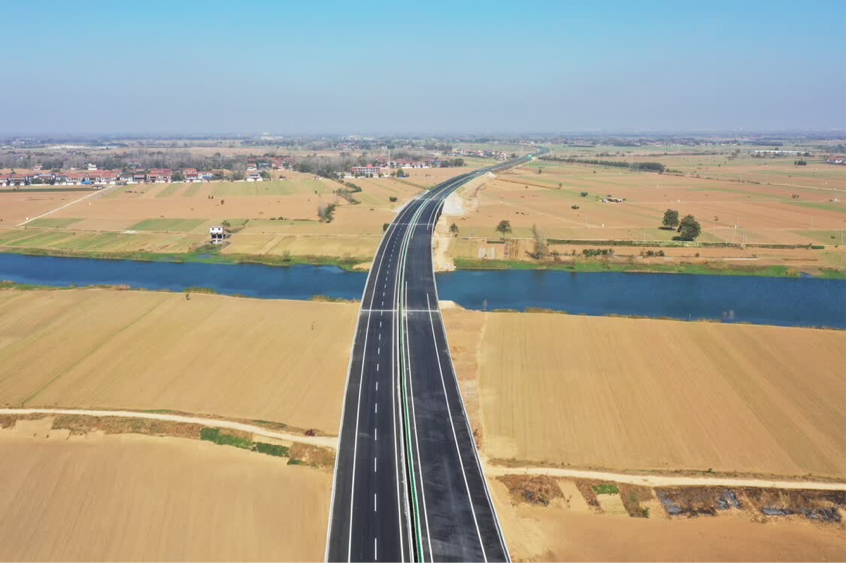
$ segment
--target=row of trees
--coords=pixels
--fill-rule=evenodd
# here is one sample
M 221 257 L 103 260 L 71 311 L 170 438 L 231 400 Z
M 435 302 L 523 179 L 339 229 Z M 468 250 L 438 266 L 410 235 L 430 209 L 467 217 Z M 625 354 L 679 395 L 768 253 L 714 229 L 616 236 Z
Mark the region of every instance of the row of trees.
M 625 161 L 593 159 L 582 159 L 570 157 L 566 158 L 549 156 L 545 156 L 540 159 L 557 162 L 584 164 L 599 166 L 615 167 L 622 168 L 628 168 L 634 171 L 640 171 L 655 172 L 662 174 L 666 169 L 664 165 L 658 162 L 634 162 L 630 163 Z
M 691 214 L 687 215 L 683 218 L 679 220 L 679 211 L 668 208 L 664 215 L 662 222 L 663 228 L 672 229 L 676 229 L 679 234 L 678 239 L 685 241 L 694 241 L 701 233 L 701 226 Z

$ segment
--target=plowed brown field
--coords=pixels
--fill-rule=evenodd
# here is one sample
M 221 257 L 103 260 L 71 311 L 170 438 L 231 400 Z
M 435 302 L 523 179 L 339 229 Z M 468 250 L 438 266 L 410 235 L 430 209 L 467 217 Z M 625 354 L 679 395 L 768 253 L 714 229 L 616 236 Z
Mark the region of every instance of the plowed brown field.
M 0 291 L 0 403 L 4 406 L 47 406 L 104 408 L 137 410 L 166 409 L 244 419 L 257 419 L 284 423 L 299 428 L 314 428 L 329 434 L 337 433 L 357 305 L 290 301 L 255 300 L 195 294 L 188 301 L 183 294 L 104 290 L 20 291 Z
M 573 316 L 537 313 L 486 313 L 447 310 L 445 317 L 457 365 L 478 354 L 483 449 L 488 457 L 589 468 L 611 468 L 621 470 L 682 470 L 753 473 L 788 476 L 846 477 L 846 404 L 846 332 L 825 330 Z M 466 321 L 467 315 L 482 321 Z M 484 334 L 477 348 L 480 329 Z
M 323 557 L 332 476 L 329 472 L 285 464 L 286 460 L 204 442 L 133 435 L 64 440 L 49 440 L 6 436 L 10 431 L 0 431 L 0 545 L 0 561 L 119 561 L 123 560 L 224 561 L 316 561 Z

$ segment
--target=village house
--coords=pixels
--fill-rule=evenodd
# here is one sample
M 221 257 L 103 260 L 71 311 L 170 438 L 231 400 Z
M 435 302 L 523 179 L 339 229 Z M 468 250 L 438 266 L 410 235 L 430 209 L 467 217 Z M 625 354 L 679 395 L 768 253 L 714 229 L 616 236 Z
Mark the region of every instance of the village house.
M 92 175 L 92 181 L 96 184 L 109 185 L 113 185 L 117 182 L 119 175 L 118 173 L 110 170 L 106 170 L 102 171 L 99 171 L 93 174 Z
M 54 185 L 66 185 L 67 181 L 67 173 L 60 172 L 56 174 L 55 173 L 53 181 Z
M 383 168 L 369 164 L 365 166 L 357 166 L 351 168 L 351 172 L 353 176 L 370 176 L 377 177 L 382 174 L 388 174 L 389 172 L 388 168 Z
M 28 184 L 30 179 L 29 175 L 21 174 L 10 174 L 8 182 L 8 186 L 23 186 Z
M 827 159 L 826 163 L 830 164 L 841 165 L 846 165 L 846 156 L 834 156 Z
M 32 175 L 30 183 L 35 184 L 45 185 L 53 184 L 54 180 L 54 175 L 51 173 L 41 173 Z
M 252 162 L 248 162 L 250 163 L 247 163 L 247 167 L 246 170 L 249 171 L 256 171 L 257 169 L 256 163 Z
M 170 183 L 172 179 L 172 169 L 153 169 L 147 176 L 147 181 L 151 183 Z
M 10 178 L 10 174 L 0 174 L 0 186 L 7 186 Z
M 263 180 L 263 179 L 260 172 L 256 171 L 248 173 L 245 180 L 248 182 L 259 182 Z
M 135 175 L 133 171 L 123 171 L 119 176 L 119 181 L 123 183 L 131 184 L 135 183 L 134 176 Z
M 97 169 L 97 168 L 96 164 L 90 163 L 88 163 L 87 168 L 88 171 L 96 171 Z
M 133 174 L 132 178 L 134 183 L 141 183 L 145 182 L 147 177 L 145 172 L 141 171 L 137 171 Z
M 182 169 L 182 174 L 185 182 L 192 183 L 200 181 L 199 175 L 197 169 L 193 168 Z
M 67 174 L 66 179 L 66 185 L 78 185 L 83 184 L 90 183 L 89 175 L 88 172 L 83 172 L 71 172 Z
M 211 226 L 209 230 L 210 236 L 210 242 L 216 245 L 223 244 L 224 240 L 230 236 L 225 227 L 221 226 Z
M 198 173 L 198 177 L 201 181 L 208 182 L 214 179 L 215 174 L 213 172 L 209 171 L 201 171 L 199 172 Z

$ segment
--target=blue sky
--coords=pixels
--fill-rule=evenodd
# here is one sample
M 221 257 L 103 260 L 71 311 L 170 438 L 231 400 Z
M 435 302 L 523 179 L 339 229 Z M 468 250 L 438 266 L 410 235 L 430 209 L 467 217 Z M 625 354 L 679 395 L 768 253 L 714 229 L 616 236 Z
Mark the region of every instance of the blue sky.
M 846 2 L 559 2 L 427 2 L 423 3 L 319 2 L 0 2 L 0 21 L 4 22 L 0 133 L 156 133 L 275 132 L 285 134 L 324 133 L 472 133 L 655 130 L 667 131 L 813 129 L 846 129 Z

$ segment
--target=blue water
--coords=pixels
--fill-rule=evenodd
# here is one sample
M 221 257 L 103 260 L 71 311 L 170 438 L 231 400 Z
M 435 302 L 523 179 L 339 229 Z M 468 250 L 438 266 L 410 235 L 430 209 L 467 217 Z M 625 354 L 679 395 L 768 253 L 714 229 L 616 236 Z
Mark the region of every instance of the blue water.
M 705 319 L 789 326 L 820 326 L 846 328 L 846 281 L 809 278 L 773 278 L 623 273 L 575 273 L 556 271 L 522 271 L 464 271 L 442 274 L 437 277 L 440 298 L 454 301 L 469 309 L 524 309 L 534 307 L 565 311 L 572 314 L 603 315 L 612 314 L 697 320 Z M 181 291 L 190 287 L 207 287 L 221 294 L 266 298 L 309 299 L 316 295 L 348 299 L 360 299 L 367 275 L 326 266 L 294 266 L 285 268 L 256 265 L 182 264 L 45 257 L 0 254 L 0 280 L 55 286 L 120 285 L 157 290 Z
M 221 294 L 263 298 L 310 299 L 317 294 L 346 299 L 361 299 L 367 273 L 349 272 L 330 266 L 293 266 L 284 268 L 259 265 L 230 265 L 191 263 L 140 262 L 121 260 L 102 260 L 75 258 L 64 258 L 0 254 L 0 280 L 55 286 L 116 285 L 127 285 L 134 288 L 180 291 L 190 287 L 202 287 L 212 289 Z
M 575 314 L 600 315 L 615 314 L 697 320 L 706 319 L 788 326 L 820 326 L 846 328 L 846 281 L 812 278 L 777 278 L 726 276 L 618 273 L 594 273 L 580 274 L 558 271 L 468 271 L 438 275 L 439 298 L 456 301 L 467 309 L 525 309 L 529 307 L 548 308 Z

